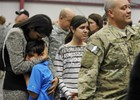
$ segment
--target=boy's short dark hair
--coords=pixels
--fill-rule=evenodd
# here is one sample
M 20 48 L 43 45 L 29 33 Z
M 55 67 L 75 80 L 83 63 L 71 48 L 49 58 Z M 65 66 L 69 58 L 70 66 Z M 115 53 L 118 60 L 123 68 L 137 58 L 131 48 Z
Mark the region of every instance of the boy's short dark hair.
M 42 40 L 32 40 L 34 41 L 29 41 L 26 46 L 26 55 L 30 56 L 31 57 L 35 54 L 33 53 L 38 53 L 36 54 L 41 55 L 45 48 L 45 44 L 46 45 L 44 41 Z

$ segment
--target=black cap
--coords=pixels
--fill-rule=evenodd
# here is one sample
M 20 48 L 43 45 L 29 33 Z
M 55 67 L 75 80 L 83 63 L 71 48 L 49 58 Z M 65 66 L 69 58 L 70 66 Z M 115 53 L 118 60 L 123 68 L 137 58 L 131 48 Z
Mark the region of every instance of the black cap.
M 29 12 L 27 10 L 23 9 L 20 10 L 15 12 L 17 15 L 25 14 L 26 15 L 29 17 Z

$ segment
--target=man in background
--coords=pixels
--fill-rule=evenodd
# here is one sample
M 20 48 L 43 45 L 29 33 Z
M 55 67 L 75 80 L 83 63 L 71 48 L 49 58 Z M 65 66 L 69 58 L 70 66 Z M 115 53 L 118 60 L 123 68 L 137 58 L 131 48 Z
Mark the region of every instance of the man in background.
M 63 44 L 64 44 L 65 40 L 65 38 L 69 32 L 69 30 L 71 19 L 75 16 L 75 12 L 71 9 L 69 8 L 65 8 L 61 10 L 59 16 L 59 20 L 58 18 L 57 24 L 56 22 L 53 26 L 53 29 L 51 34 L 49 38 L 49 56 L 50 56 L 52 60 L 54 60 L 56 53 L 59 47 Z
M 15 22 L 16 24 L 28 19 L 29 17 L 29 12 L 27 10 L 23 9 L 20 10 L 15 12 L 17 15 L 16 19 L 15 17 Z
M 54 23 L 52 32 L 49 38 L 49 55 L 52 62 L 50 66 L 53 66 L 54 68 L 55 70 L 55 67 L 53 65 L 53 62 L 55 58 L 57 50 L 58 50 L 61 45 L 65 43 L 65 38 L 69 32 L 70 28 L 70 24 L 71 20 L 75 15 L 75 13 L 72 9 L 68 8 L 65 8 L 60 11 L 60 12 L 58 21 Z M 59 100 L 59 93 L 58 88 L 55 94 L 55 100 Z
M 18 11 L 15 11 L 15 13 L 17 16 L 15 18 L 14 23 L 10 23 L 8 24 L 8 28 L 12 28 L 14 25 L 15 24 L 22 22 L 28 19 L 29 17 L 29 12 L 27 10 L 23 9 L 22 9 Z

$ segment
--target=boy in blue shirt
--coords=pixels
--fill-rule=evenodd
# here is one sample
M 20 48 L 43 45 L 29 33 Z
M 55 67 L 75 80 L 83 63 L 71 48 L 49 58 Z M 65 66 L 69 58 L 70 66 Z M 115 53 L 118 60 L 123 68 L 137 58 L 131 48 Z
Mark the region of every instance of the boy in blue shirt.
M 54 100 L 53 95 L 48 95 L 47 92 L 46 94 L 47 88 L 48 90 L 51 85 L 51 81 L 53 80 L 53 75 L 51 71 L 48 66 L 49 64 L 48 60 L 47 60 L 43 62 L 35 65 L 32 69 L 32 70 L 31 74 L 27 88 L 27 89 L 29 93 L 29 100 Z M 46 46 L 44 41 L 42 40 L 34 40 L 36 41 L 31 41 L 27 43 L 26 50 L 26 60 L 29 60 L 34 59 L 41 56 L 44 52 L 44 50 L 47 50 L 47 46 Z M 26 78 L 27 78 L 25 74 L 25 79 L 27 82 Z

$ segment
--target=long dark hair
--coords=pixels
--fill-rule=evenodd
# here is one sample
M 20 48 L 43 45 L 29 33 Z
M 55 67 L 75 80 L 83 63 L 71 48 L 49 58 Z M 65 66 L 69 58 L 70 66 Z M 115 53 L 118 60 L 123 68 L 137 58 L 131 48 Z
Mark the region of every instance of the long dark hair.
M 82 24 L 87 22 L 88 21 L 86 17 L 85 16 L 77 15 L 73 17 L 71 21 L 70 26 L 71 27 L 74 29 L 75 29 L 81 25 Z M 71 41 L 73 36 L 73 33 L 71 29 L 69 33 L 66 37 L 65 40 L 65 44 Z
M 91 14 L 87 17 L 95 21 L 99 28 L 100 30 L 103 26 L 103 19 L 101 15 L 94 13 Z
M 18 27 L 22 29 L 24 33 L 27 33 L 25 34 L 29 33 L 30 29 L 33 29 L 39 33 L 39 34 L 44 35 L 49 37 L 53 28 L 52 26 L 52 22 L 50 18 L 46 15 L 42 14 L 39 14 L 35 15 L 27 20 L 18 24 L 15 24 L 14 27 Z
M 103 26 L 103 19 L 101 15 L 94 13 L 91 14 L 87 17 L 91 19 L 94 21 L 95 21 L 98 26 L 98 30 L 100 30 Z M 89 34 L 87 35 L 92 36 L 90 35 L 95 34 L 90 30 Z

